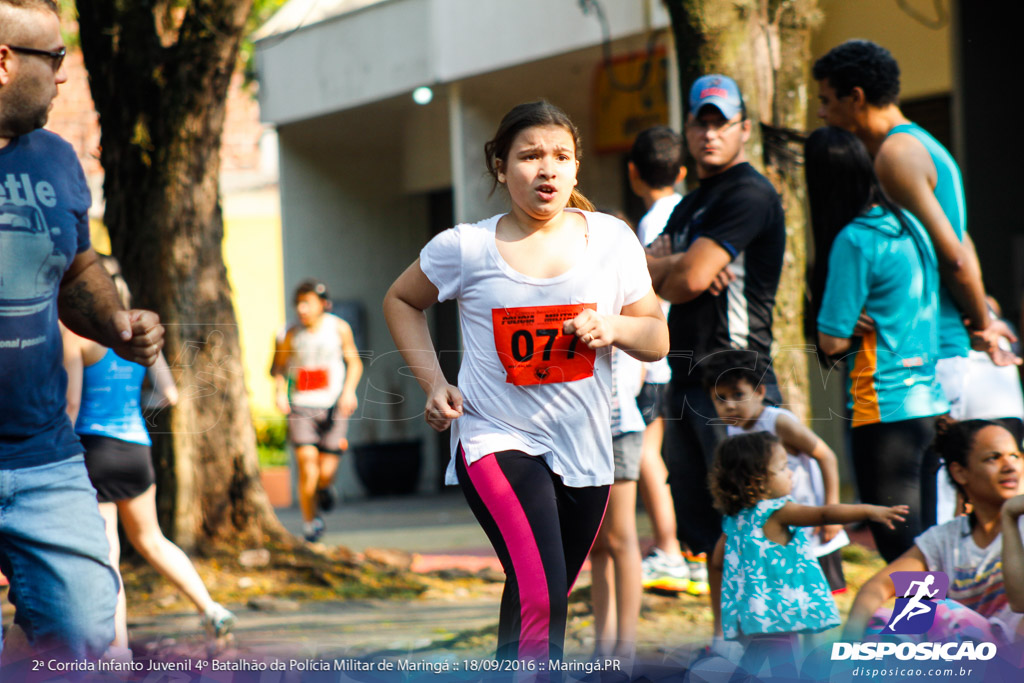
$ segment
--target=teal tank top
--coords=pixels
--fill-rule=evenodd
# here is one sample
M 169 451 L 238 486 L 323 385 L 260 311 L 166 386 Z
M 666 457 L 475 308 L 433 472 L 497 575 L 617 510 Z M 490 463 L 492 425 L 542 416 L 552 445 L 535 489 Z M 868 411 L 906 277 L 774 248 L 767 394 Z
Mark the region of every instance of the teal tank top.
M 909 133 L 923 144 L 931 157 L 937 171 L 937 181 L 934 191 L 935 196 L 959 240 L 963 242 L 966 231 L 966 208 L 962 177 L 959 167 L 947 149 L 923 128 L 915 123 L 896 126 L 888 134 Z M 968 355 L 970 348 L 969 336 L 962 322 L 962 315 L 946 286 L 941 284 L 939 292 L 939 332 L 940 336 L 939 357 L 944 358 Z
M 100 361 L 84 368 L 81 405 L 75 425 L 76 433 L 82 435 L 97 435 L 148 446 L 152 443 L 142 415 L 140 402 L 141 388 L 146 371 L 143 366 L 124 360 L 109 349 Z

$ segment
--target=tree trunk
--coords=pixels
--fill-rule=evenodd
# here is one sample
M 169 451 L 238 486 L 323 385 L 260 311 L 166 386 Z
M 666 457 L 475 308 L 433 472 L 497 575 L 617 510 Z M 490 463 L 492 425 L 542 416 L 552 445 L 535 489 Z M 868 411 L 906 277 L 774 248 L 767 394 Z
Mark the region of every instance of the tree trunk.
M 259 481 L 255 442 L 241 362 L 238 330 L 222 253 L 223 224 L 218 191 L 219 157 L 227 91 L 252 1 L 193 0 L 184 5 L 170 0 L 78 0 L 81 42 L 101 126 L 101 161 L 105 171 L 106 221 L 113 251 L 135 296 L 135 305 L 158 311 L 167 330 L 165 352 L 182 395 L 177 406 L 159 415 L 154 442 L 161 527 L 187 551 L 228 539 L 250 543 L 287 536 L 270 507 Z
M 696 78 L 707 73 L 722 73 L 735 79 L 742 90 L 749 117 L 755 122 L 748 148 L 751 162 L 771 180 L 780 194 L 786 214 L 787 249 L 775 307 L 774 336 L 777 348 L 773 353 L 776 372 L 788 406 L 803 417 L 808 413 L 808 358 L 814 355 L 804 339 L 802 324 L 804 307 L 807 220 L 802 162 L 802 139 L 796 131 L 803 130 L 807 118 L 810 45 L 811 30 L 820 19 L 816 0 L 666 0 L 674 32 L 684 106 L 688 103 L 689 87 Z

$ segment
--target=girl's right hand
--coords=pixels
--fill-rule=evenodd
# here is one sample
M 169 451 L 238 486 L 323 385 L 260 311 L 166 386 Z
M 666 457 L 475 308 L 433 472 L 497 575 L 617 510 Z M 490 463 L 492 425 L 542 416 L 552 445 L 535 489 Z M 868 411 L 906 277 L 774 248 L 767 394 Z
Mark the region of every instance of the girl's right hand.
M 902 522 L 906 520 L 906 516 L 909 512 L 909 507 L 906 505 L 898 505 L 889 507 L 883 506 L 868 505 L 868 520 L 883 524 L 890 529 L 894 529 L 894 521 Z
M 434 388 L 429 394 L 425 410 L 425 419 L 428 425 L 438 432 L 448 429 L 452 421 L 463 415 L 463 396 L 457 387 L 447 383 L 443 383 Z

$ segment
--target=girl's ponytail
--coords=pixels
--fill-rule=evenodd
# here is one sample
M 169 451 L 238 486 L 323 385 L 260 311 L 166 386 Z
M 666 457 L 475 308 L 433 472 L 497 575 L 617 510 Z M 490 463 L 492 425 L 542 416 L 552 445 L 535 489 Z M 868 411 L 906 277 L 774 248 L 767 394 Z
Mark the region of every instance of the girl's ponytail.
M 571 195 L 566 206 L 569 208 L 579 209 L 585 211 L 592 212 L 596 211 L 594 206 L 577 188 L 573 188 Z

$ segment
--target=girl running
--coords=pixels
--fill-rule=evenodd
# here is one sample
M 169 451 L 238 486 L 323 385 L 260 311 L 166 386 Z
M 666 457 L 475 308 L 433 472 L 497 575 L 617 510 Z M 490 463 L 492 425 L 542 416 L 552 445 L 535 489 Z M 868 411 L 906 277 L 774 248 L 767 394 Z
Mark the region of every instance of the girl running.
M 930 528 L 916 538 L 912 547 L 866 582 L 857 594 L 844 631 L 844 640 L 862 639 L 866 632 L 878 633 L 888 622 L 892 610 L 882 606 L 896 594 L 891 575 L 896 571 L 943 572 L 950 578 L 946 598 L 937 607 L 934 625 L 926 632 L 929 639 L 939 641 L 945 638 L 973 638 L 1002 644 L 1024 636 L 1021 613 L 1014 613 L 1014 607 L 1024 612 L 1024 592 L 1019 588 L 1024 577 L 1020 539 L 1024 501 L 1020 496 L 1024 460 L 1014 436 L 1001 423 L 985 420 L 970 420 L 956 423 L 939 422 L 933 447 L 947 464 L 949 477 L 971 508 L 971 512 Z
M 151 440 L 142 414 L 141 389 L 147 370 L 143 367 L 122 359 L 111 350 L 64 329 L 64 364 L 68 375 L 67 410 L 85 451 L 85 462 L 90 479 L 96 491 L 110 546 L 110 563 L 117 570 L 119 566 L 120 550 L 118 527 L 119 516 L 128 540 L 150 564 L 179 588 L 195 605 L 208 632 L 215 637 L 225 635 L 235 623 L 235 615 L 211 598 L 205 586 L 186 554 L 164 536 L 158 525 L 155 497 L 155 476 L 150 455 Z M 178 393 L 165 359 L 161 355 L 149 372 L 154 389 L 155 407 L 172 405 L 177 402 Z M 115 637 L 111 652 L 123 656 L 128 653 L 125 592 L 122 582 L 119 591 L 115 619 Z M 124 305 L 129 307 L 130 295 L 115 258 L 105 256 L 100 258 L 114 280 Z
M 398 349 L 427 396 L 425 419 L 438 432 L 452 427 L 452 457 L 445 482 L 460 485 L 500 559 L 507 577 L 501 605 L 497 654 L 500 659 L 546 660 L 562 656 L 568 595 L 600 527 L 614 473 L 610 424 L 610 355 L 613 344 L 643 362 L 662 358 L 668 351 L 668 330 L 651 284 L 642 247 L 624 222 L 596 212 L 576 189 L 580 147 L 578 131 L 563 111 L 544 101 L 518 105 L 506 115 L 483 151 L 495 185 L 504 185 L 511 200 L 510 212 L 472 224 L 461 224 L 436 236 L 391 287 L 384 300 L 384 313 Z M 443 376 L 423 312 L 436 302 L 457 298 L 465 350 L 456 388 Z
M 755 675 L 767 657 L 774 676 L 796 675 L 784 669 L 797 663 L 797 634 L 819 632 L 839 625 L 839 616 L 823 572 L 812 551 L 806 528 L 870 520 L 889 527 L 905 518 L 907 506 L 844 505 L 806 506 L 791 501 L 792 477 L 787 454 L 777 437 L 765 431 L 730 437 L 717 448 L 709 483 L 716 507 L 723 513 L 723 536 L 717 544 L 712 566 L 723 566 L 721 584 L 712 587 L 712 603 L 715 609 L 715 633 L 737 641 L 746 648 L 739 668 Z

